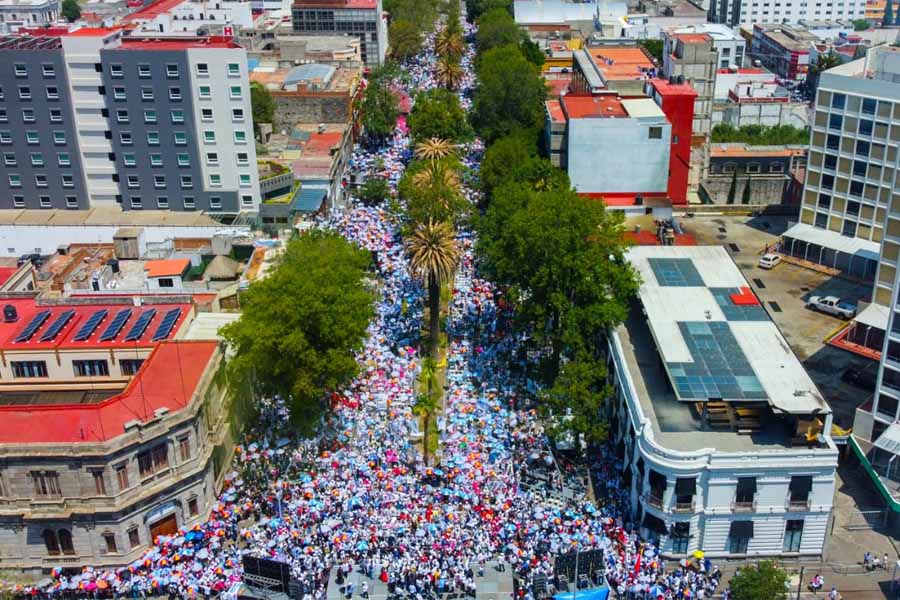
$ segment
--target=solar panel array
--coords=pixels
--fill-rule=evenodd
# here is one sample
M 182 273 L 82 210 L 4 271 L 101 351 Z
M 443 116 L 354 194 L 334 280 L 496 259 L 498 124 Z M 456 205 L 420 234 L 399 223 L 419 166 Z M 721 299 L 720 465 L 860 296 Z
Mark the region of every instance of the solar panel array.
M 107 327 L 99 339 L 102 342 L 113 340 L 120 332 L 133 313 L 130 308 L 119 310 L 113 319 L 113 320 Z
M 47 330 L 43 333 L 39 339 L 40 342 L 52 341 L 72 318 L 75 314 L 75 310 L 69 309 L 58 315 L 57 317 Z
M 181 308 L 175 308 L 168 311 L 167 312 L 164 317 L 153 336 L 151 341 L 160 341 L 167 338 L 181 314 Z
M 648 261 L 653 271 L 658 283 L 662 287 L 702 287 L 705 285 L 703 280 L 690 258 L 649 258 Z
M 39 312 L 14 340 L 16 343 L 29 341 L 37 331 L 47 320 L 51 316 L 51 311 L 47 310 Z
M 769 318 L 765 310 L 759 305 L 737 305 L 732 302 L 731 295 L 741 293 L 740 288 L 708 288 L 725 317 L 727 321 L 768 321 Z
M 685 363 L 669 362 L 667 366 L 672 378 L 678 398 L 682 400 L 702 400 L 711 399 L 734 400 L 764 400 L 769 398 L 726 321 L 709 322 L 679 322 L 678 326 L 694 362 Z
M 149 309 L 141 314 L 137 321 L 132 326 L 126 336 L 124 341 L 136 341 L 143 335 L 156 313 L 156 309 Z
M 94 312 L 78 331 L 73 339 L 75 341 L 85 341 L 91 336 L 108 314 L 108 309 L 102 309 Z

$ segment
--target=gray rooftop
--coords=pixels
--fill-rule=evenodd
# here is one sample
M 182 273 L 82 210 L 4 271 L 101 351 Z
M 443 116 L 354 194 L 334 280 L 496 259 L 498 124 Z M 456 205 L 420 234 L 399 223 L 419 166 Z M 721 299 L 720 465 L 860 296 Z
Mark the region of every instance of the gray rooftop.
M 283 83 L 284 86 L 294 85 L 300 83 L 307 83 L 314 82 L 319 83 L 323 86 L 327 86 L 336 71 L 335 67 L 329 65 L 314 63 L 294 67 L 285 75 Z

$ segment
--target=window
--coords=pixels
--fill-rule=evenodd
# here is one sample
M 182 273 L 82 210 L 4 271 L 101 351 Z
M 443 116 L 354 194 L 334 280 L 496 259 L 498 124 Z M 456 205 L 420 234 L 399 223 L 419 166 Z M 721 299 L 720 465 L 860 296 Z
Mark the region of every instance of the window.
M 3 153 L 4 161 L 4 166 L 17 166 L 17 161 L 16 157 L 14 153 Z
M 24 196 L 18 195 L 14 195 L 13 198 L 13 206 L 17 208 L 24 208 L 25 206 Z
M 228 63 L 228 76 L 240 76 L 240 65 L 237 63 Z
M 738 477 L 735 498 L 735 503 L 736 507 L 746 507 L 753 504 L 756 492 L 756 479 L 753 477 Z
M 131 153 L 123 153 L 122 158 L 123 156 L 123 162 L 126 167 L 131 167 L 136 166 L 136 159 L 135 154 Z
M 244 113 L 243 109 L 232 109 L 232 120 L 238 122 L 244 122 Z
M 849 193 L 854 196 L 861 197 L 863 194 L 864 184 L 861 182 L 853 180 L 850 183 Z
M 753 536 L 753 521 L 733 521 L 731 524 L 728 538 L 729 544 L 729 552 L 733 554 L 746 554 L 749 546 L 749 541 Z
M 8 131 L 0 131 L 0 143 L 7 144 L 11 144 L 12 142 L 12 137 L 10 132 Z
M 110 532 L 102 533 L 102 537 L 104 541 L 106 553 L 117 553 L 117 548 L 116 539 L 114 534 Z
M 32 98 L 31 91 L 29 86 L 19 86 L 18 90 L 19 94 L 19 98 L 23 100 L 29 100 Z
M 222 198 L 215 196 L 209 198 L 210 209 L 214 210 L 218 210 L 222 208 L 221 199 Z
M 821 208 L 826 209 L 830 208 L 831 200 L 830 194 L 820 193 L 818 197 L 817 205 Z
M 831 105 L 833 107 L 831 108 L 844 109 L 846 104 L 846 95 L 839 93 L 833 93 Z
M 150 154 L 150 162 L 151 166 L 155 167 L 159 167 L 163 166 L 163 160 L 161 154 Z
M 76 196 L 66 196 L 66 209 L 77 209 L 79 208 L 78 204 L 78 200 Z
M 203 99 L 207 99 L 211 97 L 211 90 L 210 86 L 199 86 L 198 91 L 199 97 Z
M 215 187 L 219 187 L 222 185 L 221 176 L 220 174 L 209 174 L 209 185 Z
M 855 201 L 848 201 L 846 206 L 846 210 L 847 214 L 852 215 L 858 215 L 860 210 L 860 203 Z
M 891 421 L 895 420 L 897 415 L 898 401 L 884 394 L 880 394 L 878 400 L 876 412 L 881 416 L 886 418 Z M 898 358 L 894 355 L 888 355 L 892 360 L 896 360 Z M 892 325 L 892 331 L 895 329 Z
M 825 189 L 833 189 L 834 185 L 834 176 L 826 174 L 822 175 L 821 187 Z
M 752 162 L 746 165 L 746 173 L 753 174 L 760 173 L 761 168 L 760 167 L 760 163 Z
M 206 153 L 206 160 L 208 165 L 218 165 L 219 163 L 218 154 L 214 152 Z
M 150 64 L 143 63 L 138 65 L 138 73 L 139 77 L 146 78 L 150 78 L 151 74 Z
M 833 134 L 828 134 L 826 142 L 826 145 L 829 150 L 840 150 L 840 136 Z
M 251 195 L 242 195 L 241 198 L 241 202 L 243 206 L 248 207 L 252 207 L 253 205 L 253 196 Z
M 33 109 L 29 108 L 22 109 L 22 118 L 24 122 L 35 122 L 36 120 L 35 113 Z M 5 115 L 5 110 L 4 113 Z
M 197 497 L 191 497 L 188 501 L 188 507 L 189 515 L 193 517 L 193 516 L 197 516 L 199 512 L 198 501 Z
M 240 144 L 246 144 L 247 138 L 246 131 L 240 130 L 235 130 L 233 136 L 234 134 L 234 142 Z
M 168 467 L 168 461 L 166 443 L 164 442 L 152 448 L 139 453 L 137 457 L 138 459 L 139 471 L 142 478 L 152 475 Z
M 127 110 L 121 109 L 116 111 L 116 118 L 117 122 L 122 123 L 129 123 L 129 115 Z
M 25 64 L 19 63 L 14 64 L 14 72 L 16 77 L 27 77 L 27 68 Z
M 249 157 L 248 153 L 244 152 L 238 152 L 236 155 L 236 161 L 238 165 L 249 165 Z
M 114 100 L 126 100 L 126 91 L 124 87 L 119 87 L 115 86 L 117 87 L 113 87 L 113 94 Z
M 53 131 L 53 139 L 55 145 L 62 145 L 66 144 L 66 139 L 65 132 L 61 131 Z
M 180 87 L 169 87 L 169 96 L 170 100 L 174 101 L 178 101 L 182 100 L 182 93 Z
M 189 154 L 179 153 L 177 156 L 177 163 L 179 167 L 189 167 L 190 163 Z
M 201 108 L 201 119 L 204 121 L 213 121 L 213 108 Z
M 19 378 L 40 378 L 47 377 L 48 375 L 45 361 L 11 361 L 14 377 Z
M 229 86 L 229 94 L 231 99 L 242 99 L 242 90 L 241 86 Z
M 807 503 L 810 496 L 812 485 L 812 476 L 792 476 L 789 485 L 789 491 L 788 496 L 789 504 L 791 509 L 801 508 L 803 510 L 807 510 Z
M 184 123 L 184 112 L 181 110 L 171 110 L 171 122 L 177 124 Z
M 161 189 L 166 187 L 166 181 L 165 176 L 161 175 L 155 175 L 154 178 L 154 187 L 157 189 Z
M 175 145 L 186 145 L 187 142 L 186 133 L 182 132 L 174 132 L 173 136 Z
M 183 199 L 183 205 L 186 210 L 191 210 L 195 208 L 195 201 L 194 197 L 190 196 L 185 196 Z M 183 183 L 181 187 L 184 187 Z
M 59 98 L 59 92 L 57 86 L 48 86 L 46 89 L 46 97 L 51 100 L 55 100 Z
M 858 176 L 865 177 L 867 170 L 867 163 L 864 161 L 856 160 L 853 164 L 853 175 Z
M 181 189 L 188 189 L 192 188 L 192 177 L 187 175 L 183 175 L 180 179 Z M 187 201 L 187 199 L 184 200 Z
M 866 114 L 875 115 L 876 109 L 877 101 L 873 99 L 869 98 L 864 98 L 862 102 L 862 112 Z
M 123 463 L 115 467 L 116 474 L 116 478 L 119 491 L 123 491 L 129 488 L 129 480 L 127 467 L 127 463 Z
M 648 135 L 650 139 L 662 139 L 662 127 L 650 127 Z
M 47 529 L 42 532 L 43 538 L 48 555 L 53 556 L 57 556 L 60 554 L 60 550 L 57 535 L 53 530 Z
M 827 227 L 828 213 L 818 212 L 815 217 L 815 226 L 823 229 Z
M 136 374 L 140 368 L 144 361 L 143 359 L 120 359 L 119 364 L 121 372 L 124 375 L 131 376 Z
M 123 69 L 121 64 L 110 64 L 110 73 L 113 78 L 121 78 L 123 75 Z
M 157 110 L 144 110 L 144 123 L 157 123 Z
M 251 184 L 251 176 L 248 174 L 240 174 L 239 177 L 239 185 L 242 187 L 249 187 Z
M 179 452 L 180 457 L 181 461 L 185 461 L 189 460 L 191 456 L 190 439 L 189 435 L 185 435 L 185 436 L 178 438 Z
M 670 534 L 672 538 L 672 552 L 675 554 L 687 554 L 690 537 L 690 522 L 674 522 Z
M 21 176 L 17 174 L 8 174 L 8 180 L 9 186 L 14 188 L 18 188 L 22 186 Z
M 4 123 L 8 122 L 8 116 L 7 109 L 3 108 L 0 108 L 0 122 Z
M 197 75 L 206 76 L 209 74 L 208 65 L 207 63 L 198 63 L 196 66 Z
M 783 172 L 784 168 L 783 163 L 779 162 L 773 162 L 769 164 L 769 173 L 775 174 Z
M 62 554 L 67 555 L 74 555 L 75 553 L 71 533 L 65 529 L 59 529 L 58 534 L 59 544 Z
M 216 136 L 214 131 L 206 130 L 203 132 L 204 138 L 204 142 L 212 144 L 216 142 Z
M 49 112 L 50 122 L 62 122 L 62 112 L 60 109 L 51 108 Z
M 799 552 L 801 541 L 804 520 L 787 520 L 786 524 L 783 547 L 783 552 Z
M 159 145 L 160 141 L 158 132 L 147 132 L 147 141 L 148 145 Z
M 26 131 L 26 142 L 31 145 L 39 144 L 39 137 L 37 131 Z
M 861 119 L 859 123 L 859 134 L 862 135 L 871 136 L 873 129 L 874 125 L 873 121 L 865 119 Z
M 831 114 L 829 117 L 829 128 L 832 129 L 840 130 L 842 126 L 843 122 L 843 116 L 839 114 Z
M 44 166 L 44 161 L 43 157 L 41 153 L 31 153 L 30 156 L 31 165 L 39 167 Z
M 46 209 L 52 208 L 52 204 L 51 199 L 49 196 L 40 196 L 39 199 L 39 204 L 41 208 L 48 208 Z
M 127 187 L 131 189 L 135 189 L 140 187 L 140 181 L 138 175 L 127 175 Z
M 848 237 L 855 237 L 857 228 L 857 222 L 849 219 L 846 219 L 843 224 L 841 234 Z
M 167 77 L 171 78 L 175 78 L 179 77 L 179 69 L 177 64 L 166 64 L 166 73 Z
M 31 476 L 34 487 L 35 496 L 38 498 L 47 498 L 60 497 L 61 495 L 58 473 L 54 471 L 32 471 Z
M 73 365 L 75 376 L 78 377 L 109 376 L 108 362 L 102 358 L 98 360 L 74 360 Z
M 137 210 L 142 210 L 142 198 L 138 196 L 131 196 L 130 201 L 131 208 Z
M 36 187 L 40 188 L 44 188 L 48 187 L 48 182 L 46 174 L 35 174 L 35 183 Z
M 91 472 L 93 480 L 95 487 L 95 491 L 97 495 L 106 495 L 106 489 L 105 484 L 104 475 L 102 470 L 93 470 Z
M 130 547 L 133 549 L 140 546 L 140 537 L 139 532 L 137 527 L 133 527 L 128 530 L 128 535 Z
M 133 141 L 131 132 L 120 132 L 120 143 L 123 145 L 132 145 Z
M 169 200 L 167 196 L 158 196 L 156 200 L 157 200 L 157 208 L 162 209 L 169 209 Z

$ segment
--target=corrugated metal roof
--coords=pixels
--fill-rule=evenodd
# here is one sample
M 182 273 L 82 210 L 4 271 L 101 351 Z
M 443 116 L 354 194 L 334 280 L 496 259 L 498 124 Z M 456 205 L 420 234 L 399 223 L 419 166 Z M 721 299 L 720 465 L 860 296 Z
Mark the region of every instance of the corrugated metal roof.
M 522 24 L 547 24 L 562 23 L 570 21 L 593 21 L 598 5 L 594 3 L 573 3 L 560 0 L 517 0 L 513 2 L 515 22 Z
M 315 63 L 297 66 L 293 68 L 285 75 L 283 83 L 285 86 L 303 82 L 315 81 L 319 81 L 327 85 L 335 73 L 335 69 L 333 66 Z
M 900 454 L 900 424 L 892 423 L 878 438 L 875 442 L 874 446 L 895 455 Z
M 327 190 L 307 187 L 303 187 L 296 196 L 295 200 L 292 207 L 294 211 L 300 212 L 313 213 L 318 211 L 324 201 L 327 194 Z

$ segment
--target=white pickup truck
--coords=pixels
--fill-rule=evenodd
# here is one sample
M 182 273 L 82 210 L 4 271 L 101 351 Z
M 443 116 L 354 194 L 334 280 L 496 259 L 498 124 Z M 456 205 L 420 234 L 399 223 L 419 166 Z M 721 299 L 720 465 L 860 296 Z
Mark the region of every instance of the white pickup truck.
M 839 298 L 835 296 L 828 296 L 824 297 L 816 296 L 811 296 L 806 304 L 807 308 L 846 319 L 852 319 L 857 314 L 857 306 L 852 303 L 843 301 Z

